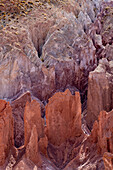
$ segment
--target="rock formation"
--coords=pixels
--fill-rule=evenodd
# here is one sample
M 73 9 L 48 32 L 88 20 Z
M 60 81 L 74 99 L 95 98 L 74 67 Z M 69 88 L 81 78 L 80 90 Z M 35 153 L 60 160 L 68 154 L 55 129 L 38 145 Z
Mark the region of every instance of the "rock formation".
M 25 109 L 24 118 L 24 129 L 25 137 L 25 141 L 24 143 L 26 147 L 27 145 L 29 142 L 29 141 L 31 134 L 32 129 L 35 124 L 36 126 L 38 138 L 39 140 L 42 137 L 44 137 L 44 122 L 42 118 L 41 117 L 41 110 L 40 105 L 36 100 L 32 100 L 34 101 L 31 101 L 31 103 L 27 102 Z
M 34 125 L 32 129 L 31 134 L 28 145 L 26 147 L 26 155 L 27 159 L 29 159 L 36 164 L 40 164 L 41 162 L 38 150 L 38 137 L 36 125 Z
M 52 97 L 49 100 L 49 102 L 46 107 L 46 113 L 47 131 L 47 135 L 49 142 L 50 143 L 56 146 L 60 146 L 61 144 L 66 142 L 68 139 L 73 140 L 78 136 L 79 136 L 82 134 L 81 125 L 81 105 L 79 92 L 75 92 L 75 96 L 71 95 L 70 91 L 68 90 L 67 90 L 63 93 L 57 93 Z M 54 133 L 54 137 L 53 135 Z
M 48 139 L 46 135 L 44 137 L 40 138 L 39 143 L 38 141 L 39 150 L 44 156 L 48 157 L 47 151 L 48 143 Z
M 106 151 L 107 152 L 113 153 L 113 147 L 112 149 L 113 145 L 112 136 L 112 130 L 113 126 L 112 124 L 113 110 L 109 112 L 103 111 L 101 111 L 98 118 L 98 121 L 95 122 L 92 132 L 91 136 L 93 137 L 95 143 L 97 143 L 98 151 L 100 153 L 103 155 Z
M 88 92 L 87 109 L 87 116 L 86 118 L 88 126 L 91 129 L 93 125 L 94 121 L 98 119 L 98 114 L 99 116 L 100 111 L 105 110 L 109 112 L 113 107 L 113 61 L 108 61 L 107 59 L 103 59 L 99 61 L 99 64 L 97 68 L 92 72 L 91 71 L 89 75 L 88 86 Z
M 13 129 L 13 121 L 12 112 L 10 104 L 3 100 L 0 100 L 0 166 L 2 166 L 5 162 L 5 161 L 8 156 L 11 149 L 14 144 Z
M 70 157 L 74 157 L 71 155 L 74 155 L 73 146 L 76 147 L 77 143 L 80 143 L 80 139 L 82 138 L 83 134 L 81 127 L 81 105 L 79 92 L 75 92 L 75 96 L 72 95 L 69 90 L 64 91 L 66 92 L 61 93 L 59 92 L 57 93 L 49 99 L 49 101 L 46 107 L 46 114 L 47 130 L 48 144 L 49 142 L 48 149 L 49 155 L 54 161 L 57 166 L 65 166 L 66 163 L 70 158 L 66 155 L 70 154 Z M 65 147 L 65 151 L 64 149 Z
M 105 168 L 105 170 L 109 170 L 113 169 L 113 154 L 109 153 L 110 152 L 105 152 L 103 157 Z
M 113 160 L 112 156 L 113 152 L 112 132 L 113 98 L 113 2 L 110 0 L 69 0 L 65 1 L 49 0 L 45 1 L 39 0 L 24 0 L 2 0 L 0 3 L 0 87 L 0 99 L 5 99 L 0 101 L 0 170 L 16 169 L 14 170 L 23 169 L 33 170 L 40 169 L 49 169 L 53 170 L 60 169 L 70 170 L 75 169 L 87 170 L 96 169 L 112 169 L 113 165 Z M 13 117 L 14 119 L 14 127 L 13 124 Z
M 24 143 L 24 119 L 23 121 L 24 117 L 24 111 L 27 100 L 29 103 L 31 100 L 31 96 L 29 92 L 28 92 L 26 93 L 15 100 L 11 102 L 12 111 L 14 119 L 14 134 L 15 146 L 18 147 L 22 146 Z

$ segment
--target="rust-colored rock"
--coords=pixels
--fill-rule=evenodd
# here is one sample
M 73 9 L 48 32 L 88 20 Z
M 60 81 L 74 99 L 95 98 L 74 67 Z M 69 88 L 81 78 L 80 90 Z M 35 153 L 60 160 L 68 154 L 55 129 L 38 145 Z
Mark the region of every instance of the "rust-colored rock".
M 104 163 L 105 169 L 106 170 L 112 170 L 113 168 L 113 154 L 109 153 L 110 152 L 105 152 L 103 156 Z
M 47 134 L 49 142 L 54 145 L 58 146 L 65 142 L 69 139 L 73 139 L 82 134 L 81 125 L 81 105 L 79 92 L 75 92 L 75 96 L 72 95 L 68 89 L 66 91 L 62 93 L 60 92 L 56 93 L 54 96 L 49 99 L 49 102 L 46 107 L 46 111 L 47 129 Z
M 109 112 L 103 111 L 101 111 L 99 117 L 98 116 L 98 121 L 95 122 L 91 133 L 91 139 L 93 139 L 93 142 L 97 144 L 98 152 L 98 153 L 103 155 L 105 153 L 103 152 L 108 152 L 113 153 L 113 133 L 112 135 L 113 127 L 113 110 Z
M 37 132 L 39 140 L 42 137 L 44 137 L 44 122 L 42 118 L 41 117 L 41 110 L 40 105 L 36 100 L 32 100 L 34 101 L 31 101 L 31 103 L 27 102 L 25 109 L 24 118 L 24 127 L 25 137 L 25 141 L 24 143 L 26 147 L 28 143 L 31 135 L 31 131 L 34 125 L 36 125 Z
M 64 168 L 67 163 L 68 162 L 79 152 L 80 146 L 81 143 L 84 137 L 83 133 L 81 129 L 81 107 L 80 96 L 79 92 L 75 92 L 75 96 L 71 94 L 71 93 L 68 89 L 64 92 L 60 92 L 56 93 L 50 98 L 48 103 L 46 107 L 46 118 L 47 128 L 48 146 L 48 156 L 50 157 L 57 167 L 62 168 Z
M 5 100 L 0 100 L 0 166 L 4 164 L 7 157 L 10 151 L 10 150 L 14 144 L 13 137 L 14 139 L 13 134 L 13 123 L 12 110 L 10 104 L 4 101 Z
M 39 147 L 39 151 L 44 155 L 47 157 L 47 152 L 48 140 L 46 134 L 42 139 L 41 137 L 38 143 Z
M 36 164 L 41 164 L 41 161 L 38 150 L 38 137 L 36 125 L 34 125 L 31 131 L 31 135 L 29 141 L 28 145 L 27 143 L 26 152 L 26 158 L 29 159 Z

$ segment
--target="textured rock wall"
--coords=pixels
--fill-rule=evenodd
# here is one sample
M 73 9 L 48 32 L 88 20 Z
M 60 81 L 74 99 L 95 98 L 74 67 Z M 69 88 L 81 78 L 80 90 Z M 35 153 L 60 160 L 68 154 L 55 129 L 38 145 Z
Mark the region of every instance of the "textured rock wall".
M 61 144 L 66 142 L 68 139 L 73 140 L 78 136 L 79 136 L 82 134 L 81 125 L 81 105 L 79 92 L 75 92 L 75 96 L 72 96 L 69 90 L 67 90 L 63 93 L 57 93 L 52 97 L 49 100 L 49 102 L 46 107 L 46 113 L 47 131 L 47 136 L 50 143 L 56 146 L 60 146 Z M 54 137 L 53 135 L 54 133 Z
M 71 93 L 68 89 L 64 92 L 59 92 L 55 94 L 50 98 L 48 103 L 46 107 L 46 116 L 47 130 L 46 132 L 48 140 L 48 154 L 49 156 L 53 161 L 56 165 L 57 167 L 61 168 L 65 167 L 65 166 L 79 151 L 79 146 L 84 137 L 81 127 L 81 107 L 80 96 L 79 92 L 75 92 L 75 96 L 71 94 Z
M 27 101 L 30 102 L 31 100 L 31 96 L 29 92 L 28 92 L 24 94 L 15 100 L 11 102 L 12 111 L 14 119 L 14 136 L 15 146 L 18 147 L 22 146 L 24 143 L 24 119 L 23 121 L 24 117 L 24 113 L 25 107 Z
M 42 137 L 44 137 L 44 121 L 41 117 L 41 110 L 40 105 L 36 100 L 32 100 L 34 101 L 31 101 L 31 103 L 27 102 L 25 109 L 24 118 L 24 127 L 25 139 L 24 143 L 26 147 L 28 143 L 31 135 L 31 131 L 34 125 L 36 125 L 37 133 L 39 140 Z
M 109 111 L 113 108 L 113 80 L 113 61 L 109 61 L 109 63 L 107 59 L 103 59 L 99 62 L 99 66 L 92 72 L 91 71 L 89 75 L 88 86 L 88 92 L 87 109 L 87 116 L 86 118 L 88 126 L 91 129 L 93 125 L 94 121 L 98 119 L 98 114 L 99 116 L 100 111 L 104 110 Z
M 0 166 L 1 166 L 5 163 L 6 159 L 8 156 L 11 149 L 14 144 L 13 127 L 13 123 L 12 110 L 10 104 L 3 100 L 0 100 Z

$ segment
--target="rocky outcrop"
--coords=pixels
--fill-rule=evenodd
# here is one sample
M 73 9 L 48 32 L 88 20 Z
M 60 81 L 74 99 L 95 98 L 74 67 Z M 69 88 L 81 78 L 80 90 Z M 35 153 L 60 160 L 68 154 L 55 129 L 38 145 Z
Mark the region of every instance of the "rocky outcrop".
M 81 135 L 82 134 L 81 125 L 81 105 L 79 92 L 75 92 L 75 96 L 71 95 L 70 91 L 68 90 L 67 90 L 63 93 L 59 93 L 61 92 L 56 93 L 54 96 L 49 99 L 49 102 L 46 107 L 46 113 L 47 131 L 47 135 L 49 142 L 50 143 L 56 146 L 60 146 L 60 145 L 68 140 L 68 139 L 73 140 L 74 140 L 74 138 Z
M 41 164 L 41 160 L 39 155 L 38 146 L 38 137 L 36 125 L 34 125 L 32 129 L 31 134 L 28 145 L 27 144 L 26 151 L 26 158 L 29 159 L 36 164 Z
M 107 59 L 102 59 L 101 61 L 100 59 L 99 65 L 92 73 L 91 71 L 89 75 L 88 86 L 88 92 L 87 109 L 87 115 L 86 120 L 89 128 L 91 129 L 93 125 L 94 121 L 98 119 L 98 114 L 99 116 L 100 111 L 105 110 L 109 112 L 113 107 L 113 72 L 113 61 L 109 61 L 109 63 Z
M 113 115 L 113 110 L 110 112 L 108 112 L 104 111 L 100 112 L 99 119 L 98 117 L 98 122 L 96 121 L 94 126 L 92 132 L 91 136 L 93 136 L 94 142 L 97 143 L 98 150 L 99 154 L 100 152 L 103 156 L 104 152 L 108 152 L 113 153 L 113 144 L 112 137 L 113 139 L 112 132 L 113 127 L 112 123 Z
M 42 50 L 42 54 L 41 58 L 44 60 L 44 64 L 48 67 L 54 65 L 55 69 L 55 75 L 56 89 L 65 90 L 67 86 L 68 87 L 75 87 L 81 91 L 83 96 L 85 94 L 87 87 L 87 80 L 89 72 L 89 71 L 94 70 L 95 67 L 97 63 L 97 59 L 95 55 L 95 48 L 92 41 L 88 35 L 84 32 L 82 27 L 78 20 L 76 22 L 76 17 L 71 14 L 65 14 L 65 17 L 55 25 L 51 28 L 48 34 L 47 39 L 44 45 Z M 79 30 L 77 29 L 79 26 Z
M 30 102 L 31 100 L 31 96 L 29 92 L 28 92 L 24 94 L 15 100 L 11 102 L 12 111 L 14 119 L 14 137 L 15 145 L 16 147 L 20 147 L 20 146 L 24 145 L 24 114 L 25 106 L 27 101 Z
M 31 134 L 32 129 L 35 124 L 36 127 L 38 136 L 38 140 L 42 137 L 44 137 L 44 121 L 41 117 L 41 110 L 40 105 L 36 100 L 32 100 L 34 101 L 31 101 L 31 103 L 27 102 L 25 109 L 24 118 L 24 127 L 25 139 L 24 143 L 26 147 L 29 142 Z
M 96 49 L 96 54 L 98 62 L 99 60 L 99 59 L 103 58 L 107 58 L 109 62 L 110 61 L 113 60 L 113 54 L 112 56 L 113 48 L 113 41 L 112 37 L 113 33 L 113 19 L 112 15 L 113 11 L 113 2 L 108 0 L 110 2 L 103 3 L 101 4 L 101 8 L 100 12 L 97 17 L 95 21 L 91 26 L 90 24 L 90 30 L 89 28 L 88 33 L 93 41 L 93 43 Z
M 67 162 L 75 155 L 73 154 L 77 154 L 79 147 L 77 149 L 73 150 L 73 148 L 77 147 L 79 142 L 81 142 L 83 135 L 83 133 L 81 129 L 81 105 L 79 92 L 75 92 L 75 96 L 72 95 L 69 90 L 67 90 L 63 93 L 59 92 L 49 99 L 49 102 L 46 107 L 46 118 L 47 128 L 48 146 L 48 152 L 49 156 L 58 167 L 64 167 Z M 67 156 L 70 155 L 69 157 Z
M 0 74 L 2 78 L 0 85 L 2 89 L 0 93 L 0 97 L 3 98 L 7 98 L 13 100 L 22 94 L 27 91 L 31 91 L 34 96 L 37 97 L 42 100 L 47 100 L 55 90 L 55 75 L 54 68 L 48 69 L 41 68 L 41 62 L 37 55 L 36 49 L 35 49 L 28 36 L 24 29 L 23 29 L 17 34 L 20 34 L 18 38 L 16 34 L 15 36 L 15 32 L 10 32 L 7 37 L 5 42 L 1 40 L 0 42 L 2 42 L 1 46 L 3 47 L 1 50 L 1 57 Z M 5 32 L 3 30 L 0 37 L 2 37 L 3 36 Z M 27 52 L 23 50 L 25 50 L 23 46 L 23 43 L 27 49 Z M 11 44 L 9 46 L 8 44 L 9 40 Z M 24 43 L 27 42 L 27 44 Z M 19 30 L 14 30 L 17 31 Z
M 1 101 L 0 122 L 1 133 L 0 144 L 0 164 L 2 165 L 9 153 L 10 149 L 13 144 L 13 129 L 14 131 L 15 146 L 20 148 L 13 148 L 11 158 L 6 168 L 23 169 L 64 169 L 104 169 L 103 159 L 106 167 L 112 166 L 112 155 L 113 151 L 112 136 L 112 111 L 108 112 L 113 108 L 113 49 L 113 40 L 112 36 L 113 32 L 113 2 L 108 2 L 111 0 L 105 0 L 105 4 L 102 0 L 85 0 L 55 1 L 27 1 L 17 0 L 14 2 L 5 0 L 0 3 L 0 90 L 0 98 L 3 98 L 11 102 L 11 106 L 5 101 Z M 81 94 L 82 108 L 84 110 L 81 121 L 81 107 L 80 96 Z M 11 112 L 11 107 L 13 115 L 14 119 L 14 130 Z M 87 108 L 86 110 L 87 91 L 88 87 L 88 97 Z M 86 123 L 90 129 L 92 129 L 91 134 L 86 126 Z M 41 168 L 36 166 L 41 162 Z M 50 162 L 52 161 L 57 167 L 57 168 Z M 86 116 L 86 122 L 85 124 L 84 116 Z M 100 112 L 99 121 L 97 119 Z M 89 87 L 88 84 L 88 75 L 89 77 Z
M 65 90 L 66 88 L 75 87 L 82 93 L 83 99 L 86 94 L 87 86 L 87 80 L 89 72 L 93 70 L 96 67 L 97 61 L 95 54 L 96 49 L 93 44 L 92 39 L 84 31 L 84 24 L 87 29 L 87 25 L 91 24 L 94 17 L 94 13 L 89 10 L 91 6 L 93 11 L 94 1 L 89 6 L 81 1 L 77 2 L 73 1 L 69 2 L 67 8 L 67 4 L 63 4 L 63 12 L 57 9 L 62 6 L 49 6 L 46 4 L 44 9 L 35 9 L 33 4 L 34 11 L 26 17 L 18 19 L 18 24 L 12 23 L 5 27 L 5 29 L 2 29 L 0 35 L 1 39 L 0 43 L 1 47 L 0 49 L 1 59 L 1 77 L 4 77 L 0 83 L 0 87 L 3 89 L 0 93 L 0 98 L 6 98 L 11 99 L 20 95 L 28 90 L 33 93 L 33 95 L 41 100 L 47 100 L 57 90 Z M 55 66 L 55 70 L 52 68 L 46 70 L 46 74 L 42 66 L 43 63 L 46 67 Z M 84 23 L 80 20 L 83 19 L 85 24 L 80 23 Z M 25 5 L 23 1 L 23 10 Z M 19 8 L 22 7 L 20 3 Z M 98 3 L 94 3 L 98 6 Z M 79 26 L 79 30 L 77 29 Z M 41 59 L 39 58 L 41 55 Z
M 13 128 L 13 121 L 12 112 L 10 104 L 3 100 L 0 100 L 0 166 L 2 166 L 5 162 L 5 161 L 8 156 L 11 149 L 14 144 Z

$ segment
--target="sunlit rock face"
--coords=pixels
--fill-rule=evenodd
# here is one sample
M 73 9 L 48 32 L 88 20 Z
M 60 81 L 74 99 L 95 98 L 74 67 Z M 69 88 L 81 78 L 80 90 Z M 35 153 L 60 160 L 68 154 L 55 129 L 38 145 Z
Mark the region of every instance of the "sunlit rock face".
M 76 147 L 77 143 L 80 143 L 80 138 L 82 141 L 83 136 L 84 136 L 82 131 L 81 128 L 81 105 L 79 92 L 75 92 L 75 96 L 72 95 L 69 90 L 67 90 L 63 93 L 57 93 L 52 97 L 49 100 L 49 102 L 46 107 L 46 114 L 47 130 L 48 144 L 48 152 L 50 157 L 58 167 L 62 167 L 70 160 L 68 159 L 72 159 L 73 155 L 77 153 L 79 149 L 78 147 L 76 150 L 77 151 L 75 153 L 74 147 Z M 66 156 L 70 153 L 70 157 Z M 65 150 L 63 149 L 66 148 Z
M 41 164 L 41 161 L 38 149 L 38 137 L 36 125 L 34 125 L 31 131 L 31 135 L 29 139 L 29 141 L 26 147 L 26 158 L 30 160 L 36 164 Z
M 33 127 L 33 125 L 36 125 L 37 133 L 39 140 L 42 137 L 44 137 L 44 121 L 41 117 L 41 111 L 40 104 L 35 100 L 34 100 L 29 103 L 28 101 L 25 108 L 24 117 L 24 129 L 25 135 L 25 139 L 24 143 L 26 147 L 28 143 L 31 135 L 31 131 Z
M 46 112 L 47 130 L 47 135 L 50 143 L 56 146 L 60 146 L 61 144 L 65 142 L 69 139 L 71 140 L 71 137 L 73 140 L 76 136 L 80 136 L 82 134 L 81 125 L 81 108 L 80 97 L 79 92 L 75 92 L 75 96 L 72 96 L 69 90 L 67 90 L 63 93 L 57 93 L 52 97 L 49 100 L 49 102 L 46 107 Z
M 5 163 L 6 159 L 8 156 L 10 151 L 14 144 L 13 128 L 13 123 L 12 110 L 10 104 L 3 100 L 0 100 L 0 166 L 1 166 Z

